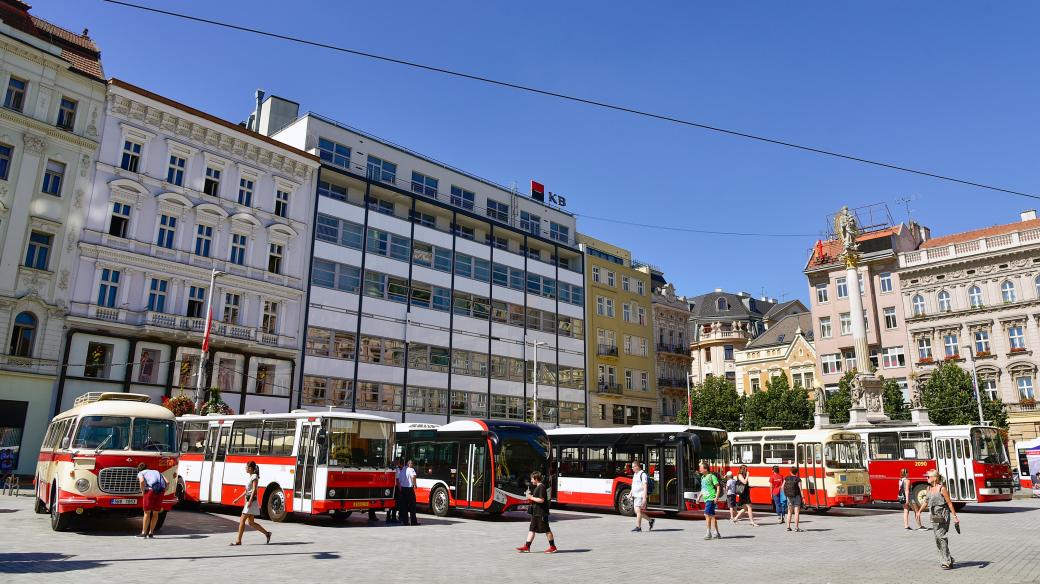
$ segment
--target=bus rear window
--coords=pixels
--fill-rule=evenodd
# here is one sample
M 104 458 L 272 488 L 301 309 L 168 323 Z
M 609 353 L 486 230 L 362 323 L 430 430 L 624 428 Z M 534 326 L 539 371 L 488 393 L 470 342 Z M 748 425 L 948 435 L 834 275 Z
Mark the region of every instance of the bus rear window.
M 971 431 L 971 440 L 974 452 L 974 458 L 982 463 L 995 464 L 1008 464 L 1008 459 L 1007 454 L 1002 441 L 996 429 L 992 428 L 973 428 Z
M 181 453 L 203 453 L 205 450 L 205 443 L 209 422 L 184 422 L 181 432 Z
M 83 448 L 113 450 L 125 450 L 129 445 L 131 430 L 131 418 L 123 416 L 84 416 L 80 421 L 79 426 L 72 444 L 72 448 Z
M 331 419 L 328 434 L 328 465 L 338 467 L 363 467 L 386 468 L 388 464 L 388 454 L 391 444 L 392 424 L 372 421 Z

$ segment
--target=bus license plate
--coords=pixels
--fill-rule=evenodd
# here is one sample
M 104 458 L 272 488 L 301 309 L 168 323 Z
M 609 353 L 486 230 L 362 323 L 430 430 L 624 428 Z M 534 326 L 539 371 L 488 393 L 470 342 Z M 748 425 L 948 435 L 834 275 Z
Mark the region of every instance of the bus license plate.
M 519 505 L 514 508 L 517 511 L 523 511 L 525 512 L 530 510 L 530 505 Z
M 356 508 L 366 508 L 370 506 L 370 502 L 366 501 L 354 501 L 356 502 L 352 502 L 352 506 Z
M 138 504 L 138 500 L 130 498 L 131 499 L 125 498 L 120 499 L 112 499 L 110 504 L 117 505 L 134 505 Z

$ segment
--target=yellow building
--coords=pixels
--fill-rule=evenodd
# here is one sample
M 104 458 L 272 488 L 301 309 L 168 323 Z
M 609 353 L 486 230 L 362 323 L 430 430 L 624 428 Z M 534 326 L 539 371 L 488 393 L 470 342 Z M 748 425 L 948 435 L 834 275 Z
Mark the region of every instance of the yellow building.
M 769 380 L 782 375 L 787 377 L 791 387 L 804 387 L 813 396 L 811 391 L 818 383 L 820 378 L 816 366 L 816 353 L 813 346 L 813 334 L 811 314 L 804 312 L 785 316 L 751 341 L 743 349 L 736 351 L 737 386 L 738 392 L 749 394 L 766 389 Z
M 634 269 L 630 252 L 610 244 L 579 233 L 576 239 L 585 255 L 586 322 L 587 356 L 589 379 L 589 426 L 622 426 L 651 423 L 658 414 L 658 398 L 655 377 L 655 354 L 651 308 L 651 288 L 649 275 Z

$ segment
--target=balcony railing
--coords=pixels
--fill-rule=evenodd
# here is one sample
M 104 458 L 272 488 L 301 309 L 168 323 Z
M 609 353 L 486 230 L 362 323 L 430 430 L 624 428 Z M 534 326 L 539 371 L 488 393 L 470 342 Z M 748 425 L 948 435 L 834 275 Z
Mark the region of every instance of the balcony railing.
M 940 247 L 934 247 L 902 253 L 898 256 L 900 267 L 923 265 L 933 261 L 951 259 L 984 253 L 988 251 L 997 250 L 1040 241 L 1040 229 L 1034 228 L 972 240 Z
M 658 387 L 668 387 L 685 388 L 685 380 L 679 378 L 675 378 L 659 377 L 657 381 Z
M 46 375 L 57 375 L 58 369 L 58 363 L 56 360 L 42 359 L 10 355 L 0 355 L 0 369 L 28 373 L 32 373 Z
M 623 389 L 618 383 L 598 382 L 595 389 L 597 393 L 619 395 L 623 395 Z
M 616 345 L 612 345 L 598 344 L 597 347 L 597 355 L 602 356 L 609 356 L 618 357 L 618 348 Z
M 1040 411 L 1035 400 L 1030 402 L 1025 402 L 1006 404 L 1007 411 L 1015 413 L 1020 412 L 1031 412 Z
M 686 356 L 689 352 L 689 349 L 681 344 L 660 344 L 660 342 L 657 346 L 657 351 L 667 353 L 677 354 Z

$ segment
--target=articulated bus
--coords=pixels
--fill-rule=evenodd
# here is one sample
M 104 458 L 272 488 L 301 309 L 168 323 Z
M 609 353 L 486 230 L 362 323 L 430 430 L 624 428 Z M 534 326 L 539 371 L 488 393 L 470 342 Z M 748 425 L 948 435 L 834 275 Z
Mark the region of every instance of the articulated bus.
M 747 465 L 749 470 L 751 503 L 767 505 L 772 503 L 769 481 L 772 466 L 779 466 L 781 476 L 790 475 L 790 467 L 797 466 L 802 482 L 802 497 L 805 506 L 821 512 L 835 506 L 853 506 L 870 503 L 871 490 L 858 434 L 847 430 L 774 430 L 729 433 L 731 446 L 730 468 L 736 476 L 740 465 Z
M 647 509 L 673 513 L 695 509 L 700 486 L 700 476 L 697 470 L 700 461 L 705 460 L 715 469 L 722 464 L 725 454 L 726 432 L 718 429 L 670 425 L 650 425 L 615 428 L 561 428 L 548 431 L 554 453 L 554 499 L 556 503 L 611 508 L 624 515 L 634 515 L 631 493 L 632 472 L 631 462 L 638 460 L 643 463 L 649 477 L 656 485 L 647 498 Z
M 259 497 L 262 516 L 280 523 L 291 513 L 314 515 L 330 514 L 337 519 L 347 518 L 353 511 L 393 507 L 396 478 L 390 467 L 389 456 L 393 449 L 394 423 L 390 419 L 362 414 L 297 410 L 291 413 L 263 414 L 184 416 L 178 419 L 181 426 L 181 475 L 176 487 L 178 499 L 187 504 L 210 503 L 229 505 L 245 490 L 247 479 L 245 464 L 254 460 L 259 468 Z
M 147 395 L 112 392 L 95 392 L 76 397 L 73 407 L 55 417 L 49 426 L 42 445 L 35 475 L 35 511 L 41 514 L 50 512 L 52 530 L 62 531 L 68 528 L 72 516 L 96 513 L 138 515 L 142 513 L 142 494 L 137 475 L 137 466 L 142 463 L 164 475 L 168 485 L 157 527 L 164 522 L 166 514 L 176 502 L 174 491 L 177 473 L 176 426 L 173 414 L 165 407 L 150 403 Z
M 936 468 L 945 479 L 951 499 L 957 507 L 969 503 L 1011 500 L 1014 485 L 1007 452 L 997 429 L 992 427 L 963 425 L 959 426 L 924 426 L 873 428 L 855 430 L 865 444 L 873 501 L 897 501 L 901 470 L 906 469 L 911 482 L 912 498 L 923 504 L 927 496 L 926 471 Z
M 528 506 L 525 493 L 528 488 L 530 473 L 537 470 L 548 476 L 550 448 L 546 433 L 539 426 L 520 422 L 475 419 L 453 422 L 440 426 L 428 424 L 397 424 L 397 457 L 413 461 L 416 472 L 416 498 L 418 503 L 427 504 L 436 516 L 447 516 L 453 509 L 475 511 L 497 514 L 511 510 L 526 510 Z

